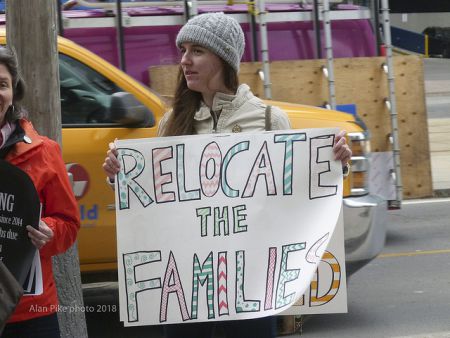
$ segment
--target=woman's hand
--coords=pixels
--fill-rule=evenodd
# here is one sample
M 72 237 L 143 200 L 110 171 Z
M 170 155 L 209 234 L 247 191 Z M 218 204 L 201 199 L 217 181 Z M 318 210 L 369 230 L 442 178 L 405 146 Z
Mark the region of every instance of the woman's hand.
M 114 142 L 110 142 L 112 143 L 109 143 L 109 149 L 107 152 L 107 156 L 102 166 L 102 167 L 110 181 L 114 181 L 115 175 L 119 172 L 120 168 L 120 163 L 117 158 L 118 154 L 118 152 Z
M 46 223 L 41 220 L 39 224 L 39 229 L 35 229 L 35 228 L 29 225 L 28 224 L 26 228 L 28 231 L 28 235 L 31 240 L 33 244 L 38 250 L 42 248 L 47 243 L 52 240 L 53 236 L 54 235 L 52 230 L 48 227 Z
M 351 150 L 346 142 L 346 137 L 345 139 L 346 131 L 341 131 L 336 135 L 334 143 L 333 150 L 335 157 L 335 159 L 341 161 L 342 165 L 342 167 L 345 167 L 350 159 L 351 159 L 352 154 Z

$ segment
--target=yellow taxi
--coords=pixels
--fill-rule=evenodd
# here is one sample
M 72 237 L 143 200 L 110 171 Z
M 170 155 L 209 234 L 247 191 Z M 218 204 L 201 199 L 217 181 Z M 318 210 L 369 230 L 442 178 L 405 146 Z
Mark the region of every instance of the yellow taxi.
M 83 274 L 109 272 L 117 270 L 114 192 L 106 183 L 102 167 L 108 143 L 116 138 L 123 139 L 151 137 L 156 136 L 158 122 L 168 108 L 164 101 L 159 95 L 96 55 L 71 41 L 58 37 L 61 102 L 63 154 L 67 169 L 73 179 L 73 188 L 79 204 L 82 228 L 79 233 L 78 242 L 81 269 Z M 369 148 L 368 133 L 353 115 L 309 106 L 271 101 L 270 104 L 279 106 L 288 113 L 293 128 L 336 127 L 347 131 L 353 153 L 351 173 L 344 183 L 344 219 L 347 272 L 351 273 L 375 257 L 384 247 L 385 230 L 384 217 L 387 209 L 386 202 L 368 192 Z M 0 43 L 5 43 L 5 32 L 0 30 Z

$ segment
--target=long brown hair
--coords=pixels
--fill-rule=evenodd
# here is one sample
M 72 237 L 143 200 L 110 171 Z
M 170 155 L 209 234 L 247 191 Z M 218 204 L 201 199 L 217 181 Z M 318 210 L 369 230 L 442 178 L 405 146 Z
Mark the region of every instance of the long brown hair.
M 191 135 L 196 133 L 194 126 L 194 116 L 200 107 L 202 98 L 201 92 L 191 91 L 188 86 L 180 64 L 178 76 L 177 85 L 175 92 L 172 113 L 168 120 L 163 132 L 163 136 Z M 228 63 L 221 59 L 223 65 L 224 83 L 227 88 L 235 94 L 239 85 L 237 73 Z

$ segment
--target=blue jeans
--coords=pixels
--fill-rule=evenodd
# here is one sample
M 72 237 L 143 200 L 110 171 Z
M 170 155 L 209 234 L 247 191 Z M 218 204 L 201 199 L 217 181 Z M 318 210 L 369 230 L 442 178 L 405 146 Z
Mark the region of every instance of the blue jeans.
M 216 328 L 222 328 L 227 338 L 274 338 L 276 335 L 276 317 L 274 316 L 244 320 L 238 320 L 215 322 L 207 322 L 184 324 L 171 324 L 164 327 L 165 338 L 211 338 Z
M 60 338 L 60 334 L 59 325 L 56 313 L 50 315 L 31 319 L 19 322 L 11 323 L 6 325 L 2 334 L 0 338 Z

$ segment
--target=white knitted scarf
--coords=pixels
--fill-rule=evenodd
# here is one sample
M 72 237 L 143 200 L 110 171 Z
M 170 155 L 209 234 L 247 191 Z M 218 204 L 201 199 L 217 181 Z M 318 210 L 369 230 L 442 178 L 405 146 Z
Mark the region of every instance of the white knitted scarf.
M 0 132 L 0 149 L 2 148 L 10 136 L 14 131 L 16 126 L 13 124 L 9 122 L 7 122 L 1 127 Z

